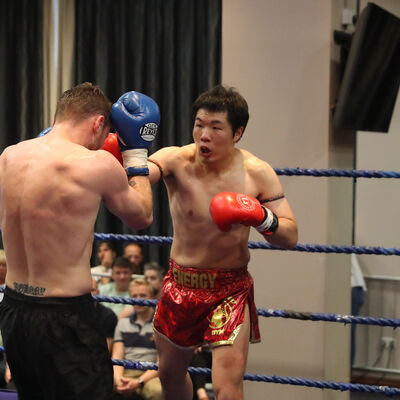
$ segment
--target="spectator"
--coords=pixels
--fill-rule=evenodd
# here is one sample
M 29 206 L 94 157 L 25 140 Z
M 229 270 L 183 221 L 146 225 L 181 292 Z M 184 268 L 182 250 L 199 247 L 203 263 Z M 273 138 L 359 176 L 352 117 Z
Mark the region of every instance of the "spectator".
M 139 275 L 143 273 L 142 266 L 143 257 L 142 250 L 141 246 L 137 244 L 133 243 L 128 243 L 124 248 L 123 256 L 129 259 L 133 266 L 133 274 L 137 274 Z
M 207 382 L 211 383 L 211 379 L 202 374 L 194 374 L 190 373 L 192 381 L 193 389 L 193 400 L 209 400 L 205 386 Z M 212 357 L 210 349 L 206 346 L 203 346 L 196 349 L 193 357 L 191 361 L 190 366 L 198 368 L 212 368 Z
M 153 336 L 152 320 L 154 312 L 154 307 L 134 305 L 134 311 L 130 317 L 119 320 L 115 332 L 112 357 L 116 359 L 123 359 L 142 362 L 157 362 L 157 353 Z M 150 370 L 145 371 L 126 369 L 121 366 L 114 366 L 114 379 L 115 391 L 117 394 L 116 398 L 135 398 L 134 395 L 139 395 L 146 400 L 163 400 L 161 384 L 158 375 L 158 371 Z M 130 293 L 131 297 L 146 299 L 154 298 L 154 291 L 148 282 L 143 279 L 139 278 L 131 282 L 130 287 Z
M 114 312 L 109 308 L 105 306 L 99 302 L 95 302 L 95 307 L 98 313 L 98 322 L 100 327 L 101 333 L 105 335 L 107 342 L 107 346 L 111 354 L 114 334 L 118 319 Z M 92 278 L 92 284 L 91 295 L 99 295 L 98 284 L 95 278 Z
M 147 281 L 148 281 L 155 291 L 156 293 L 156 298 L 160 298 L 163 281 L 164 276 L 166 272 L 157 262 L 149 262 L 144 264 L 144 276 Z
M 104 241 L 100 243 L 97 254 L 97 257 L 100 263 L 100 264 L 91 268 L 91 274 L 98 273 L 110 273 L 111 271 L 112 264 L 117 254 L 117 253 L 112 243 Z M 110 282 L 110 278 L 108 277 L 94 276 L 98 283 L 105 284 Z
M 144 265 L 144 275 L 145 279 L 152 287 L 154 291 L 154 298 L 158 299 L 161 293 L 163 279 L 165 272 L 161 266 L 156 262 L 149 262 Z M 122 311 L 119 315 L 118 319 L 129 317 L 134 311 L 134 307 L 131 305 L 126 305 Z
M 132 270 L 132 265 L 128 258 L 122 257 L 117 257 L 114 261 L 112 267 L 111 273 L 111 277 L 112 281 L 110 283 L 103 285 L 99 285 L 100 295 L 118 297 L 129 298 L 129 284 L 131 280 Z M 120 314 L 124 307 L 124 304 L 118 304 L 106 302 L 103 304 L 108 308 L 112 309 L 117 316 Z

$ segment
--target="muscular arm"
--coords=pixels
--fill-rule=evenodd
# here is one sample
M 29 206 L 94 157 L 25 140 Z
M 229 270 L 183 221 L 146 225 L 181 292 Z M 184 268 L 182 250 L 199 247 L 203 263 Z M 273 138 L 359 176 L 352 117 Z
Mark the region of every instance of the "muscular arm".
M 151 185 L 158 183 L 162 178 L 167 176 L 171 174 L 170 163 L 169 163 L 176 153 L 179 148 L 175 146 L 169 146 L 161 149 L 154 153 L 148 158 L 149 164 L 149 178 Z
M 130 177 L 128 181 L 125 171 L 116 160 L 116 159 L 106 152 L 100 152 L 98 157 L 102 157 L 102 161 L 106 169 L 106 176 L 103 180 L 103 190 L 102 197 L 108 209 L 130 227 L 134 229 L 141 229 L 145 228 L 151 224 L 153 217 L 153 203 L 150 183 L 148 177 L 142 176 Z
M 284 195 L 282 187 L 278 177 L 272 167 L 267 163 L 260 161 L 255 171 L 254 178 L 260 191 L 258 198 L 262 205 L 268 208 L 274 213 L 276 214 L 279 220 L 279 226 L 276 232 L 272 235 L 264 236 L 267 241 L 274 245 L 284 248 L 291 248 L 296 245 L 298 238 L 297 224 L 289 203 Z

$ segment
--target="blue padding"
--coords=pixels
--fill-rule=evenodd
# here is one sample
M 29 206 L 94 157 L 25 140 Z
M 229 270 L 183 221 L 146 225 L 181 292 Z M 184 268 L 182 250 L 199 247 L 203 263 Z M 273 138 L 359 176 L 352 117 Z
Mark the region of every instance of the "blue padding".
M 16 391 L 8 390 L 4 389 L 0 389 L 0 400 L 18 400 L 18 395 Z

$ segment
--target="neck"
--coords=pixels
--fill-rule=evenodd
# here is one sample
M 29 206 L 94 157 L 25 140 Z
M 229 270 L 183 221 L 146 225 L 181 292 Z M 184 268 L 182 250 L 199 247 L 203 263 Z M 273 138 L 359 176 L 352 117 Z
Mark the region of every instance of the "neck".
M 81 124 L 75 124 L 69 121 L 64 121 L 66 122 L 55 123 L 52 129 L 47 136 L 67 141 L 84 146 L 84 147 L 89 148 L 93 139 L 88 134 L 87 128 Z
M 139 322 L 143 323 L 151 319 L 151 318 L 153 314 L 153 309 L 149 308 L 147 310 L 143 311 L 139 312 L 141 313 L 136 312 L 136 321 Z

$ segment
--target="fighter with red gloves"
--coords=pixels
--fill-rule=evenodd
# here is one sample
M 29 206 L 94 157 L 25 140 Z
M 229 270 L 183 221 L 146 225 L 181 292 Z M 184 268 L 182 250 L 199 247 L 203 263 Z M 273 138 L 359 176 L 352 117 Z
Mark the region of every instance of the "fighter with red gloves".
M 212 373 L 213 385 L 217 398 L 241 400 L 243 396 L 242 380 L 247 358 L 249 342 L 256 342 L 260 340 L 257 315 L 254 299 L 253 281 L 247 267 L 250 257 L 248 246 L 250 226 L 256 227 L 271 244 L 286 248 L 292 248 L 297 242 L 297 224 L 276 173 L 270 165 L 247 151 L 236 147 L 246 127 L 249 116 L 247 102 L 235 89 L 219 85 L 198 96 L 193 106 L 194 123 L 192 132 L 194 143 L 180 147 L 173 146 L 160 149 L 149 157 L 149 177 L 152 185 L 162 179 L 168 190 L 169 205 L 174 231 L 169 271 L 163 282 L 162 296 L 159 300 L 153 323 L 159 358 L 159 375 L 163 385 L 165 399 L 192 399 L 192 387 L 185 375 L 195 347 L 206 343 L 212 350 Z

